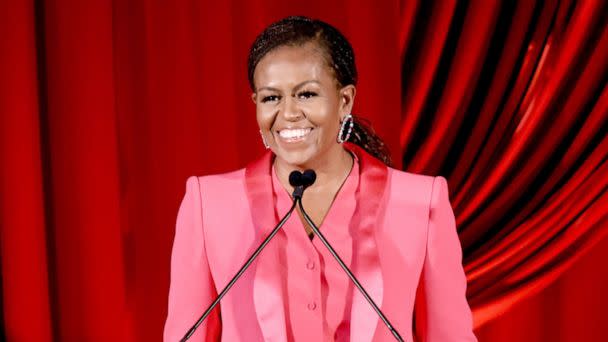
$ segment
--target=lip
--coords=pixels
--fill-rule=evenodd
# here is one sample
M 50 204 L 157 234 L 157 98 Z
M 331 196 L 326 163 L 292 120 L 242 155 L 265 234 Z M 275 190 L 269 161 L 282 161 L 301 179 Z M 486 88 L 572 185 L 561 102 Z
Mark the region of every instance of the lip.
M 313 132 L 314 128 L 310 127 L 287 127 L 277 130 L 276 129 L 276 134 L 279 140 L 283 142 L 291 144 L 305 141 L 311 134 Z M 305 135 L 296 137 L 292 137 L 288 138 L 283 136 L 279 133 L 283 130 L 298 130 L 296 129 L 300 129 L 304 130 L 308 129 L 309 130 Z

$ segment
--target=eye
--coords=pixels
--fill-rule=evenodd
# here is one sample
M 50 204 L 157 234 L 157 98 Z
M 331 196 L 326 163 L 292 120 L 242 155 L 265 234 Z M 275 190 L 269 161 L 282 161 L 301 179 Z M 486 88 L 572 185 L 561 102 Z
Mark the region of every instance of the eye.
M 313 97 L 317 95 L 317 93 L 310 91 L 303 91 L 299 93 L 298 92 L 298 97 L 302 99 L 307 99 Z
M 279 100 L 279 96 L 275 95 L 270 95 L 262 98 L 262 103 L 266 103 L 271 101 L 275 101 Z

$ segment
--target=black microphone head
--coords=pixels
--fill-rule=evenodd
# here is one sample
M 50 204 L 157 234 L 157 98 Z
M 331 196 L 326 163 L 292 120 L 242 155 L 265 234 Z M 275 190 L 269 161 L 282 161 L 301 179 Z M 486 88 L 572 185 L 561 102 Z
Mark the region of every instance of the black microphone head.
M 302 185 L 305 187 L 307 187 L 313 184 L 315 184 L 314 183 L 316 179 L 316 172 L 313 170 L 309 169 L 305 171 L 304 172 L 301 177 Z
M 297 170 L 295 170 L 291 172 L 289 176 L 289 183 L 294 187 L 301 186 L 303 183 L 303 176 L 301 172 Z

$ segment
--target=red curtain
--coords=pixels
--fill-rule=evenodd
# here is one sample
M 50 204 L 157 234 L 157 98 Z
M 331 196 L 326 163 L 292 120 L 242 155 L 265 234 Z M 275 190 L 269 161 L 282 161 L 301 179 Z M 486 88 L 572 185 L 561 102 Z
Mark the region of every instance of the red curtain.
M 607 247 L 608 223 L 608 140 L 606 136 L 608 113 L 608 4 L 604 1 L 437 2 L 409 3 L 402 21 L 403 90 L 401 142 L 406 170 L 447 176 L 465 255 L 469 301 L 474 311 L 475 324 L 488 340 L 600 340 L 601 303 L 606 303 L 606 295 L 597 292 L 597 302 L 587 301 L 591 307 L 580 307 L 570 315 L 554 315 L 568 308 L 585 285 L 573 281 L 575 272 L 558 277 L 590 249 Z M 545 291 L 542 295 L 550 297 L 547 286 L 557 281 L 563 282 L 563 296 L 573 296 L 567 301 L 552 299 L 539 304 L 529 304 L 528 311 L 519 312 L 525 319 L 519 321 L 503 313 L 532 294 Z M 589 279 L 608 286 L 608 273 L 599 271 L 601 257 L 585 264 Z M 531 336 L 515 332 L 492 334 L 491 326 L 500 321 L 517 322 L 518 330 L 531 332 Z M 536 332 L 539 322 L 530 318 L 543 314 L 542 332 Z M 581 326 L 580 331 L 560 326 L 557 322 Z M 608 257 L 608 252 L 595 252 L 597 256 Z M 597 334 L 585 331 L 595 326 Z
M 607 219 L 608 194 L 606 123 L 608 116 L 608 7 L 605 1 L 346 1 L 297 3 L 263 0 L 151 2 L 147 1 L 8 0 L 0 3 L 0 236 L 2 327 L 8 341 L 160 340 L 166 307 L 170 250 L 176 213 L 187 175 L 220 172 L 240 167 L 262 152 L 246 79 L 246 54 L 256 34 L 268 23 L 287 15 L 300 14 L 321 18 L 340 28 L 354 44 L 360 76 L 355 112 L 370 119 L 392 150 L 397 166 L 409 171 L 447 176 L 463 245 L 471 304 L 479 340 L 578 341 L 602 340 L 602 313 L 608 302 L 608 275 L 600 266 L 608 256 Z

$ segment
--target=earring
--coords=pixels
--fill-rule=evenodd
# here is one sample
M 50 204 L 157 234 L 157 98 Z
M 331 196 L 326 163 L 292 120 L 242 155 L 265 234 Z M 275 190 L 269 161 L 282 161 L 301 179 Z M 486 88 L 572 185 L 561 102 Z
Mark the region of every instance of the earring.
M 261 130 L 259 130 L 263 143 L 263 144 L 266 149 L 269 149 L 270 147 L 266 141 L 264 136 Z
M 337 139 L 338 143 L 342 144 L 350 138 L 353 129 L 354 123 L 354 119 L 352 115 L 351 114 L 347 114 L 344 118 L 341 123 L 340 131 L 339 131 Z M 346 129 L 346 135 L 343 134 Z

